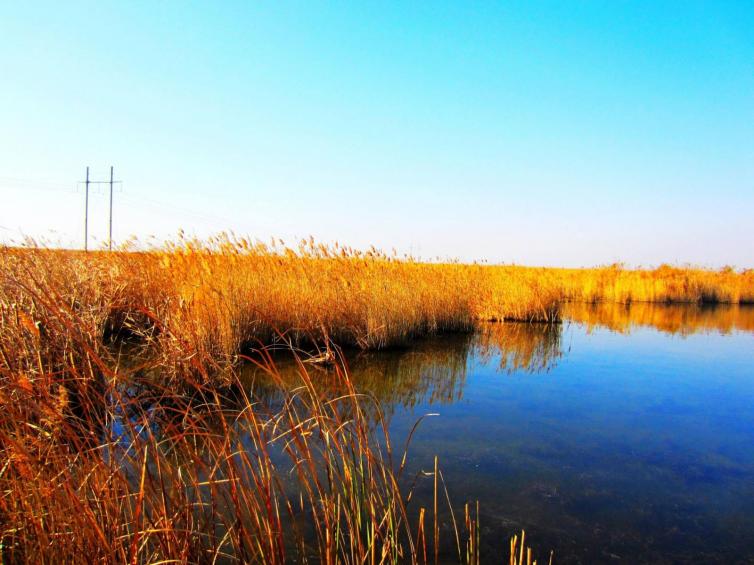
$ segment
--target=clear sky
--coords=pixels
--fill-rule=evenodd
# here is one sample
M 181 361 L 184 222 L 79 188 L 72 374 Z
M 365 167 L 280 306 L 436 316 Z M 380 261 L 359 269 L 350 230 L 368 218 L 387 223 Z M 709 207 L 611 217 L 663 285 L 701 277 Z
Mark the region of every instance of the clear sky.
M 363 247 L 371 244 L 421 255 L 549 265 L 592 265 L 618 261 L 649 266 L 664 262 L 754 267 L 754 1 L 599 2 L 302 2 L 298 3 L 204 2 L 2 2 L 0 17 L 0 239 L 44 235 L 69 246 L 82 244 L 84 196 L 77 184 L 89 164 L 95 179 L 107 178 L 111 163 L 124 185 L 115 196 L 115 236 L 166 237 L 181 228 L 200 236 L 226 229 L 260 238 L 308 236 Z M 107 237 L 107 197 L 102 189 L 91 196 L 93 245 Z

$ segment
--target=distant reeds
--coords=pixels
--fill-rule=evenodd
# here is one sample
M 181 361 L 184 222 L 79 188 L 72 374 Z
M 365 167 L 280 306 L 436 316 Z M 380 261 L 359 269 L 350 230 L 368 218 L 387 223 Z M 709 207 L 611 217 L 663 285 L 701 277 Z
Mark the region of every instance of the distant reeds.
M 754 270 L 737 271 L 730 267 L 717 270 L 675 267 L 663 265 L 655 269 L 627 269 L 618 264 L 613 266 L 591 269 L 559 269 L 553 270 L 559 280 L 563 299 L 578 302 L 611 302 L 622 303 L 643 302 L 666 303 L 691 303 L 702 304 L 725 303 L 735 304 L 754 303 Z

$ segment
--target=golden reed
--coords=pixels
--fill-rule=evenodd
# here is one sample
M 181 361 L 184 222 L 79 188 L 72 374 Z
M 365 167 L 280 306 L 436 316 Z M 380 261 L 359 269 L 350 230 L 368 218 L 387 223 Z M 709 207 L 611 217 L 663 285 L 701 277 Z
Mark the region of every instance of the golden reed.
M 292 558 L 329 563 L 428 562 L 438 555 L 438 486 L 445 483 L 436 464 L 434 508 L 418 509 L 419 525 L 411 524 L 406 505 L 411 496 L 400 487 L 406 452 L 393 453 L 379 406 L 355 391 L 332 342 L 369 349 L 401 344 L 428 333 L 471 330 L 479 320 L 558 321 L 564 302 L 751 302 L 754 297 L 753 272 L 687 270 L 664 267 L 653 271 L 628 271 L 615 267 L 585 271 L 422 262 L 305 241 L 296 249 L 222 236 L 205 243 L 185 239 L 159 250 L 80 253 L 39 248 L 0 248 L 0 558 L 4 562 L 71 562 L 82 557 L 101 562 L 285 562 Z M 332 355 L 344 392 L 335 400 L 327 397 L 299 364 L 303 385 L 291 392 L 264 349 L 265 344 L 318 345 Z M 244 355 L 255 352 L 245 360 L 259 363 L 279 387 L 280 403 L 273 409 L 246 391 L 234 369 Z M 480 562 L 479 514 L 467 507 L 462 520 L 452 520 L 458 561 Z M 522 536 L 511 541 L 511 564 L 533 561 Z M 559 345 L 544 328 L 537 346 L 545 355 L 557 355 Z M 479 345 L 516 337 L 487 329 Z M 526 356 L 509 359 L 512 366 L 526 365 Z M 425 520 L 432 520 L 433 532 L 424 532 Z
M 479 513 L 467 513 L 463 525 L 453 520 L 453 533 L 443 542 L 436 527 L 430 536 L 423 529 L 427 512 L 436 525 L 445 500 L 436 489 L 432 508 L 408 512 L 411 490 L 403 477 L 407 448 L 394 452 L 379 405 L 354 388 L 336 347 L 334 370 L 342 391 L 334 399 L 311 379 L 304 362 L 299 362 L 300 385 L 292 389 L 284 383 L 266 348 L 245 360 L 258 366 L 278 390 L 273 404 L 242 384 L 232 366 L 211 357 L 228 344 L 215 340 L 225 332 L 248 332 L 234 306 L 231 290 L 262 293 L 262 282 L 250 283 L 260 273 L 276 273 L 278 283 L 302 286 L 290 272 L 305 262 L 319 266 L 324 259 L 261 255 L 262 265 L 249 256 L 184 249 L 152 254 L 87 254 L 5 249 L 2 254 L 0 322 L 0 561 L 11 563 L 95 562 L 262 563 L 308 562 L 337 563 L 425 563 L 449 552 L 476 564 L 480 558 Z M 359 273 L 402 268 L 342 258 L 338 264 Z M 195 283 L 225 270 L 225 291 Z M 258 274 L 234 277 L 230 268 L 242 267 L 253 262 Z M 231 325 L 211 328 L 223 315 L 231 317 Z M 116 330 L 123 339 L 114 345 L 106 342 Z M 436 462 L 433 480 L 443 482 Z
M 103 337 L 137 335 L 174 373 L 214 371 L 235 363 L 241 355 L 261 345 L 280 343 L 309 346 L 331 343 L 371 350 L 408 343 L 418 336 L 442 332 L 471 330 L 480 320 L 497 321 L 558 322 L 565 303 L 691 302 L 754 302 L 754 273 L 663 267 L 653 270 L 627 270 L 617 266 L 593 269 L 556 269 L 452 263 L 428 263 L 387 255 L 373 248 L 364 252 L 337 245 L 325 246 L 306 239 L 294 249 L 273 241 L 269 244 L 223 235 L 205 242 L 186 239 L 152 250 L 84 253 L 37 248 L 0 248 L 0 302 L 9 315 L 37 322 L 35 315 L 45 297 L 53 297 L 76 311 L 92 332 Z
M 274 241 L 268 244 L 222 235 L 207 241 L 183 239 L 156 250 L 83 253 L 36 248 L 0 248 L 0 302 L 34 322 L 35 303 L 47 296 L 55 296 L 92 324 L 89 330 L 104 336 L 136 334 L 151 346 L 175 372 L 211 367 L 217 369 L 236 363 L 239 355 L 264 344 L 322 345 L 331 342 L 370 350 L 409 343 L 416 337 L 434 333 L 471 330 L 480 320 L 495 321 L 558 322 L 565 302 L 612 303 L 653 302 L 728 303 L 754 302 L 754 271 L 683 269 L 664 266 L 653 270 L 627 270 L 617 266 L 593 269 L 561 269 L 450 263 L 428 263 L 387 255 L 373 248 L 364 252 L 336 245 L 326 246 L 305 239 L 294 249 Z

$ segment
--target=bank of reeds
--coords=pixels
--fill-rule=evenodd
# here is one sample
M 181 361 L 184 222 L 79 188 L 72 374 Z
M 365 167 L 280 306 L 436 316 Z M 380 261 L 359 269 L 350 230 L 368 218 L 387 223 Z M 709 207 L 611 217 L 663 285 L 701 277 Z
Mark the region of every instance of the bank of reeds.
M 259 345 L 279 343 L 317 347 L 330 342 L 371 350 L 409 343 L 417 337 L 435 333 L 470 330 L 480 321 L 558 322 L 564 302 L 754 303 L 754 271 L 683 269 L 665 266 L 652 270 L 628 270 L 618 266 L 593 269 L 555 269 L 451 263 L 426 263 L 387 255 L 373 248 L 365 252 L 303 240 L 294 250 L 277 242 L 266 244 L 223 235 L 206 242 L 183 239 L 158 249 L 87 253 L 39 248 L 0 248 L 0 299 L 11 316 L 28 317 L 32 324 L 40 302 L 52 296 L 76 313 L 87 325 L 86 330 L 108 337 L 136 336 L 162 358 L 166 372 L 201 375 L 219 372 Z M 52 331 L 39 347 L 62 351 Z
M 345 370 L 337 372 L 344 391 L 337 399 L 326 397 L 301 364 L 302 385 L 292 390 L 281 380 L 265 351 L 265 345 L 323 346 L 339 367 L 331 342 L 368 349 L 408 343 L 415 337 L 437 332 L 471 330 L 479 320 L 558 321 L 563 301 L 747 302 L 754 300 L 754 275 L 750 272 L 687 270 L 624 271 L 618 267 L 589 271 L 428 263 L 307 242 L 294 249 L 224 237 L 205 243 L 186 241 L 157 250 L 80 253 L 39 248 L 0 248 L 0 556 L 3 562 L 67 562 L 85 555 L 92 561 L 263 562 L 280 563 L 288 560 L 357 563 L 433 561 L 438 544 L 437 507 L 418 511 L 419 524 L 410 522 L 400 478 L 405 463 L 400 449 L 395 457 L 375 400 L 355 391 Z M 279 384 L 278 405 L 266 405 L 238 381 L 234 367 L 248 354 Z M 453 520 L 458 561 L 479 562 L 479 521 L 468 507 L 464 519 Z M 557 352 L 557 342 L 543 338 L 544 353 Z M 528 558 L 516 544 L 515 563 Z M 129 363 L 118 353 L 127 345 Z M 436 501 L 438 471 L 434 470 Z
M 26 262 L 16 265 L 0 305 L 0 556 L 2 563 L 125 562 L 231 563 L 235 562 L 410 563 L 437 562 L 441 541 L 438 537 L 438 515 L 447 496 L 436 464 L 431 472 L 435 485 L 434 508 L 418 509 L 418 521 L 411 521 L 407 505 L 411 493 L 401 486 L 406 459 L 403 447 L 394 450 L 375 400 L 355 391 L 341 362 L 335 365 L 342 392 L 333 399 L 311 379 L 304 363 L 299 363 L 300 384 L 292 389 L 283 383 L 267 351 L 259 348 L 253 360 L 278 387 L 277 403 L 264 402 L 228 368 L 225 379 L 194 378 L 209 373 L 200 356 L 178 379 L 165 379 L 162 356 L 142 356 L 139 349 L 122 358 L 120 349 L 103 344 L 103 324 L 110 323 L 107 309 L 99 302 L 123 298 L 124 287 L 99 288 L 101 273 Z M 464 522 L 453 520 L 452 561 L 480 562 L 478 514 L 467 509 Z M 151 327 L 138 320 L 129 327 L 147 340 L 166 324 L 149 311 Z M 512 543 L 511 563 L 529 562 L 531 554 Z M 25 273 L 23 281 L 11 278 Z
M 0 299 L 12 317 L 26 317 L 36 325 L 34 315 L 42 302 L 53 296 L 82 318 L 87 330 L 104 338 L 135 336 L 163 358 L 163 365 L 175 374 L 211 372 L 236 363 L 239 355 L 264 344 L 321 345 L 330 341 L 346 346 L 374 349 L 407 344 L 418 336 L 442 332 L 471 330 L 479 319 L 535 321 L 558 321 L 559 299 L 551 283 L 543 284 L 539 270 L 525 270 L 511 278 L 509 269 L 475 265 L 422 263 L 406 258 L 400 260 L 372 249 L 364 252 L 306 241 L 295 249 L 222 236 L 209 242 L 185 241 L 156 250 L 82 253 L 31 247 L 23 249 L 0 248 Z M 42 340 L 40 347 L 62 350 L 61 345 Z
M 712 304 L 719 303 L 739 304 L 744 303 L 754 303 L 754 270 L 737 271 L 729 267 L 718 270 L 694 268 L 685 268 L 663 265 L 654 269 L 627 269 L 618 264 L 606 267 L 591 269 L 558 269 L 554 270 L 564 300 L 580 302 L 612 302 L 625 304 L 635 302 Z

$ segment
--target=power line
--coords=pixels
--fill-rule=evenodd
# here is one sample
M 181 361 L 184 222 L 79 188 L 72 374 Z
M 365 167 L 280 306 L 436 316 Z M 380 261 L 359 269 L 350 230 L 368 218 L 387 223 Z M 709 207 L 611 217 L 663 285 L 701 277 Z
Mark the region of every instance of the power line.
M 52 181 L 46 180 L 22 178 L 11 176 L 4 175 L 0 175 L 0 182 L 9 182 L 19 184 L 24 184 L 47 185 L 48 187 L 63 188 L 70 188 L 70 183 L 63 183 L 56 181 Z
M 159 210 L 168 210 L 174 212 L 178 212 L 185 214 L 214 223 L 220 224 L 226 228 L 234 222 L 227 218 L 190 209 L 150 198 L 139 196 L 138 199 L 130 196 L 124 195 L 124 200 L 129 201 L 133 204 L 143 205 L 145 204 Z
M 117 188 L 122 188 L 123 181 L 114 179 L 114 170 L 112 166 L 109 177 L 104 180 L 93 179 L 87 166 L 87 176 L 85 180 L 73 184 L 69 184 L 52 181 L 41 181 L 8 176 L 0 176 L 0 187 L 6 187 L 21 190 L 31 190 L 56 193 L 73 192 L 79 185 L 83 190 L 85 199 L 84 230 L 84 249 L 88 251 L 89 233 L 89 207 L 92 190 L 101 187 L 109 191 L 108 247 L 112 250 L 113 238 L 114 194 Z M 154 198 L 137 195 L 121 194 L 122 204 L 133 209 L 141 209 L 145 207 L 160 211 L 168 211 L 177 217 L 186 216 L 202 221 L 208 227 L 215 226 L 211 229 L 223 230 L 231 228 L 235 222 L 223 216 L 193 209 L 170 202 L 165 202 Z M 12 229 L 3 227 L 7 231 L 17 231 Z M 102 194 L 102 192 L 95 190 L 95 193 Z
M 154 207 L 175 212 L 178 212 L 221 224 L 227 227 L 235 222 L 227 218 L 219 215 L 196 210 L 182 206 L 139 195 L 135 197 L 123 194 L 122 198 L 135 204 L 150 204 Z M 76 186 L 80 186 L 85 190 L 86 180 L 71 184 L 48 181 L 39 181 L 14 177 L 0 176 L 0 186 L 4 188 L 26 189 L 52 192 L 73 191 Z M 109 191 L 110 180 L 94 180 L 90 178 L 90 196 L 93 189 L 105 185 Z M 113 180 L 113 193 L 118 192 L 117 188 L 122 187 L 123 181 Z M 4 186 L 4 182 L 11 183 Z M 94 193 L 103 194 L 96 191 Z
M 12 179 L 5 177 L 0 177 L 0 187 L 6 189 L 26 191 L 30 190 L 35 191 L 40 191 L 60 194 L 66 192 L 70 193 L 75 191 L 75 185 L 58 185 L 40 186 L 37 181 L 26 181 L 18 179 Z

